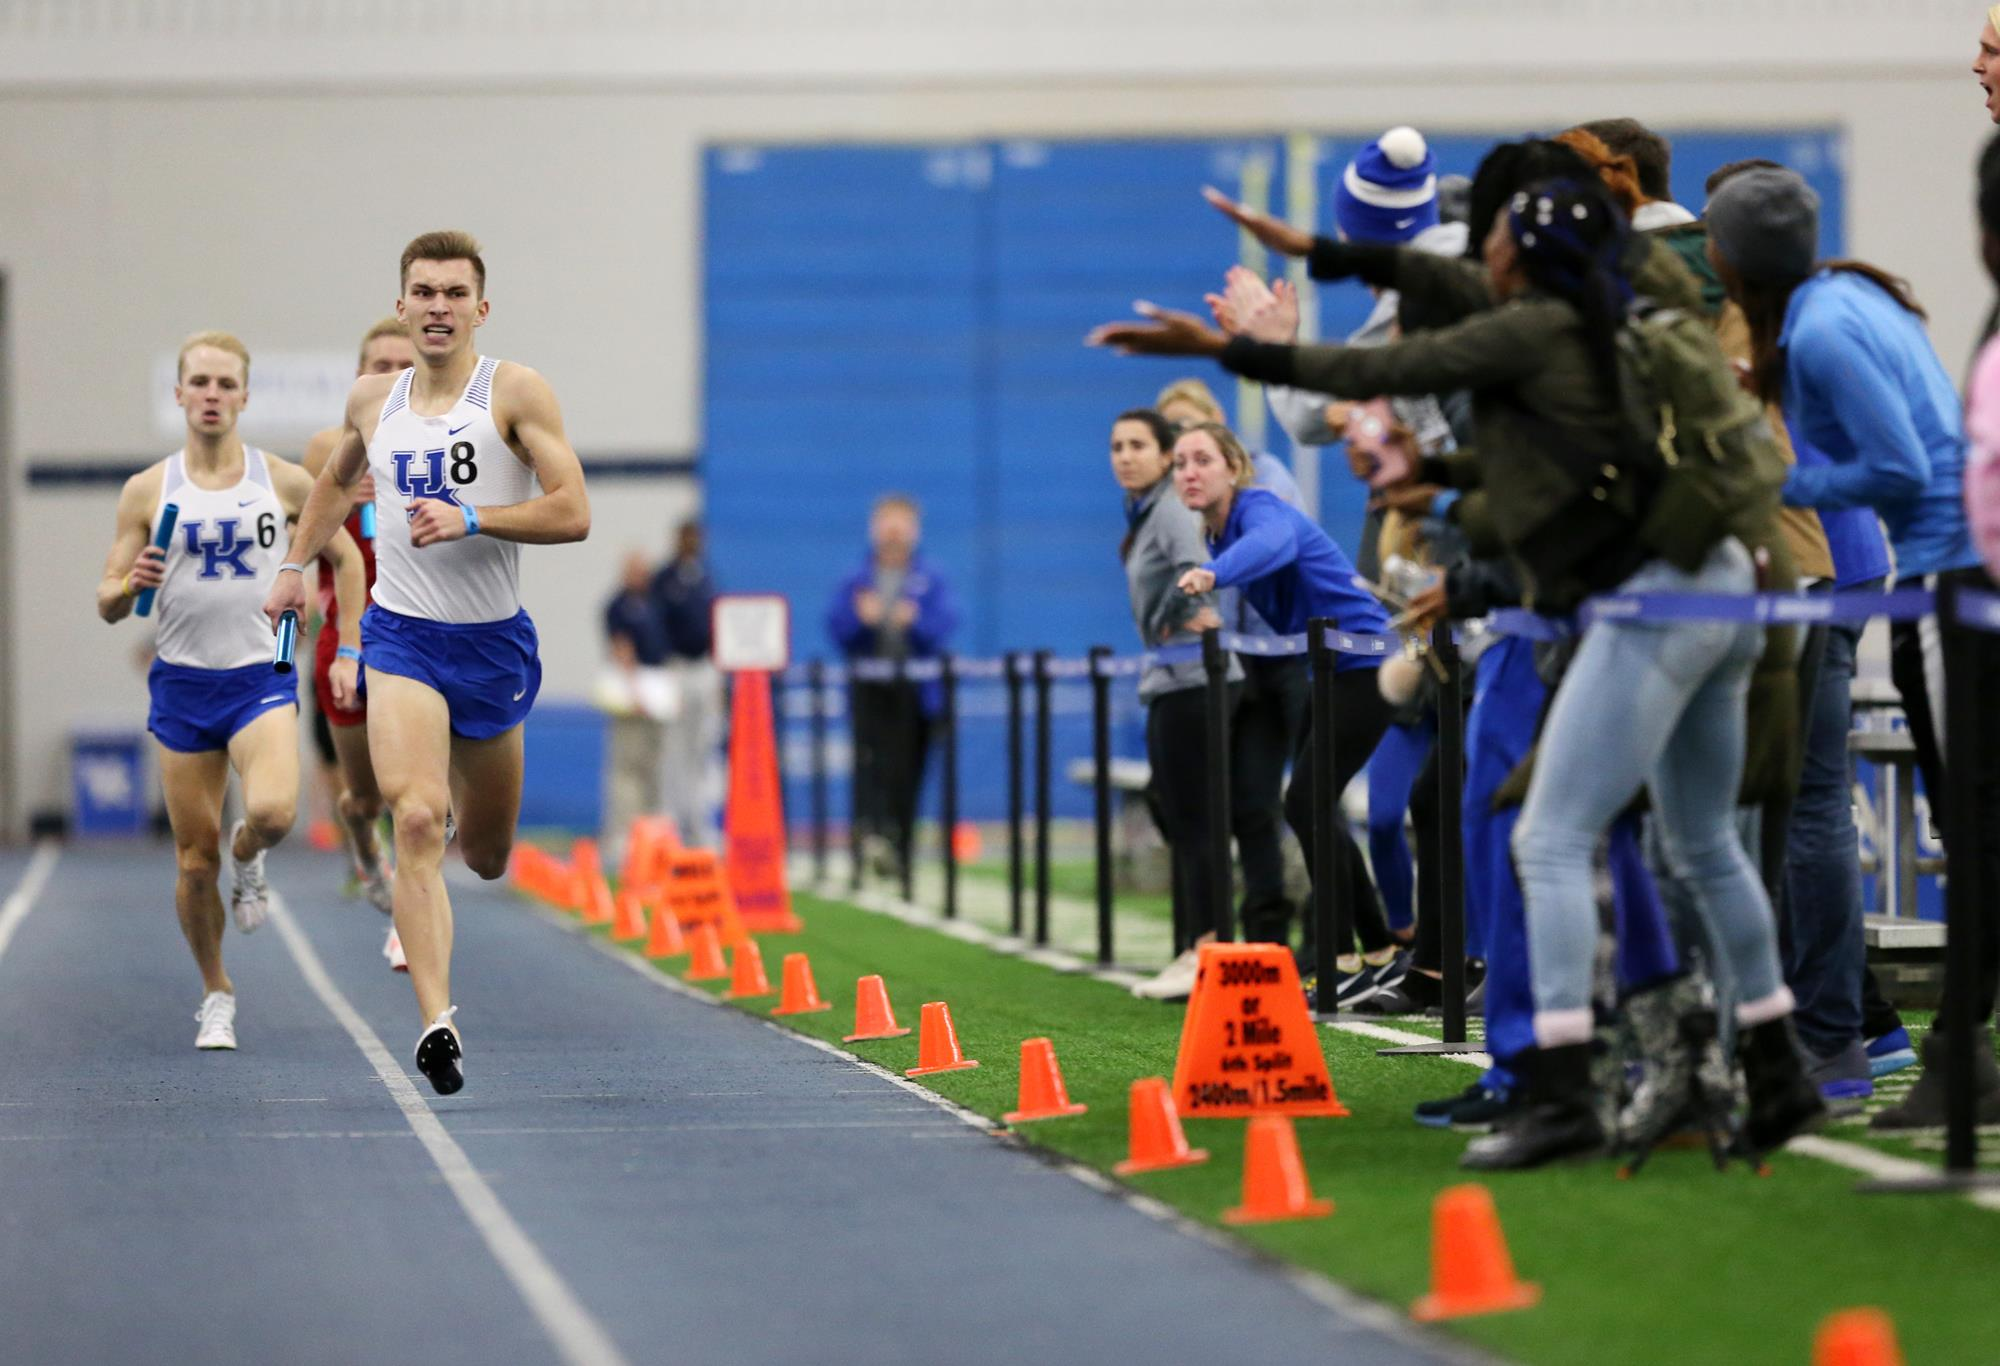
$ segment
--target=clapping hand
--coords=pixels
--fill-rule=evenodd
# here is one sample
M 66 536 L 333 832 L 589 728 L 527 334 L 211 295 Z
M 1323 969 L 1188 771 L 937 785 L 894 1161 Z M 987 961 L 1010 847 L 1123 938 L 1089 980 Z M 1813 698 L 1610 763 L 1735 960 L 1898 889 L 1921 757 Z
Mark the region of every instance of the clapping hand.
M 1296 290 L 1288 281 L 1280 279 L 1269 285 L 1256 273 L 1241 266 L 1233 266 L 1227 273 L 1224 293 L 1204 295 L 1216 323 L 1226 332 L 1263 342 L 1289 344 L 1296 340 L 1299 326 L 1299 310 Z

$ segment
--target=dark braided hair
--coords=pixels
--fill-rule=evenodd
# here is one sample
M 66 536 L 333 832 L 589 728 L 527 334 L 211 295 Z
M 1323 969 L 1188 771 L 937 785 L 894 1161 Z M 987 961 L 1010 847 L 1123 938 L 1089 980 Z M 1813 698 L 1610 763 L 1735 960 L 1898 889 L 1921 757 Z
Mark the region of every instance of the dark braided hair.
M 1508 205 L 1509 222 L 1527 278 L 1539 288 L 1572 304 L 1581 316 L 1594 363 L 1614 393 L 1617 385 L 1616 335 L 1633 305 L 1634 291 L 1626 271 L 1630 234 L 1629 224 L 1601 182 L 1595 178 L 1545 180 L 1517 192 Z

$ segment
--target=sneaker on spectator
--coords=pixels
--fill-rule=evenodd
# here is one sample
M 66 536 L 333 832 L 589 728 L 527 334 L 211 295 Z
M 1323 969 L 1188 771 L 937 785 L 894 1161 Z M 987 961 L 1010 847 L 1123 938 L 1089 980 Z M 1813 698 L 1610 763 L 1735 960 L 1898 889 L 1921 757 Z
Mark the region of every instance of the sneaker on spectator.
M 1447 1124 L 1454 1131 L 1464 1133 L 1492 1133 L 1507 1117 L 1522 1109 L 1525 1098 L 1519 1088 L 1501 1088 L 1482 1082 L 1478 1089 L 1479 1094 L 1466 1098 L 1448 1112 Z
M 1823 1056 L 1801 1043 L 1801 1051 L 1810 1081 L 1817 1087 L 1831 1114 L 1839 1118 L 1859 1114 L 1864 1102 L 1873 1096 L 1875 1090 L 1870 1059 L 1862 1042 L 1856 1039 L 1835 1053 Z
M 1900 1026 L 1864 1041 L 1872 1077 L 1879 1078 L 1912 1066 L 1917 1062 L 1917 1055 L 1907 1030 Z
M 1166 1001 L 1185 1001 L 1190 995 L 1197 975 L 1198 955 L 1195 947 L 1190 947 L 1154 977 L 1131 987 L 1131 993 L 1138 998 Z
M 1441 1128 L 1450 1126 L 1452 1112 L 1461 1105 L 1469 1103 L 1479 1098 L 1487 1089 L 1487 1081 L 1482 1077 L 1468 1085 L 1462 1092 L 1452 1096 L 1420 1102 L 1414 1107 L 1413 1116 L 1418 1124 L 1428 1127 Z

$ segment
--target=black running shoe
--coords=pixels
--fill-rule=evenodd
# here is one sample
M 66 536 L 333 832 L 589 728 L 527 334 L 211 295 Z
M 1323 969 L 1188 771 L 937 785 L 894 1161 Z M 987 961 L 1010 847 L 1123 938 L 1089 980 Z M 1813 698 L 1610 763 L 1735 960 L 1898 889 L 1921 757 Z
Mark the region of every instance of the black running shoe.
M 1413 1116 L 1418 1124 L 1428 1127 L 1443 1128 L 1450 1125 L 1452 1112 L 1461 1105 L 1475 1101 L 1485 1094 L 1486 1086 L 1483 1080 L 1472 1082 L 1462 1093 L 1448 1097 L 1420 1102 L 1414 1107 Z
M 449 1022 L 457 1007 L 450 1007 L 440 1014 L 418 1041 L 415 1052 L 416 1066 L 440 1095 L 450 1095 L 459 1091 L 464 1083 L 461 1045 Z
M 1448 1126 L 1456 1132 L 1480 1134 L 1493 1132 L 1512 1115 L 1524 1108 L 1524 1095 L 1520 1088 L 1502 1088 L 1482 1086 L 1478 1096 L 1465 1100 L 1451 1110 L 1448 1116 Z

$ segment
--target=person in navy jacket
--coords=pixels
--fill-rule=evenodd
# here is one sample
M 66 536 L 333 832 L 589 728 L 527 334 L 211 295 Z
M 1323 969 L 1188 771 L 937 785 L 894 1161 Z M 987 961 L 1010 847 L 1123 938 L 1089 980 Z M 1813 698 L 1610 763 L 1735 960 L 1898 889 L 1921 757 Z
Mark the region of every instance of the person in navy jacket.
M 830 638 L 847 660 L 920 660 L 940 656 L 958 623 L 959 612 L 947 581 L 916 552 L 921 533 L 921 512 L 913 498 L 889 493 L 875 502 L 869 525 L 870 549 L 859 568 L 837 586 L 826 614 Z M 885 877 L 907 866 L 933 722 L 941 707 L 941 688 L 936 681 L 855 681 L 850 689 L 853 748 L 853 818 L 862 852 Z

